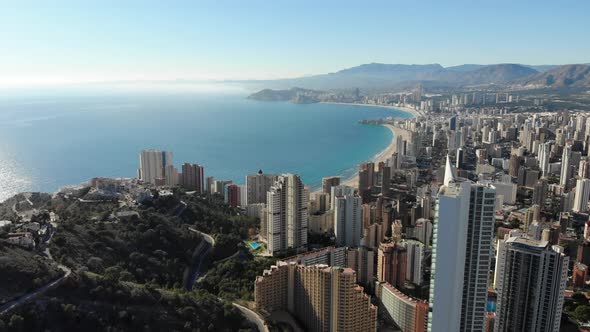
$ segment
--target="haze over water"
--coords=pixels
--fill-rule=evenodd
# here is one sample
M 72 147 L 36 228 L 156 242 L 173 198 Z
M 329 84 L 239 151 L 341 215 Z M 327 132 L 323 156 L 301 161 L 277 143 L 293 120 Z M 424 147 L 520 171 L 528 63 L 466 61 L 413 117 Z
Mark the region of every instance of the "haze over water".
M 139 150 L 150 148 L 169 150 L 174 153 L 174 163 L 179 167 L 184 161 L 205 165 L 206 175 L 243 183 L 245 175 L 260 170 L 269 173 L 293 172 L 301 175 L 305 183 L 313 187 L 318 186 L 324 175 L 351 175 L 361 161 L 370 159 L 384 149 L 391 141 L 391 132 L 383 127 L 358 124 L 361 119 L 390 116 L 409 117 L 405 112 L 390 109 L 349 105 L 315 104 L 301 105 L 283 102 L 263 102 L 248 100 L 244 93 L 109 93 L 91 95 L 66 94 L 38 96 L 0 97 L 0 201 L 22 191 L 39 191 L 52 192 L 65 185 L 77 184 L 98 176 L 113 177 L 136 177 Z

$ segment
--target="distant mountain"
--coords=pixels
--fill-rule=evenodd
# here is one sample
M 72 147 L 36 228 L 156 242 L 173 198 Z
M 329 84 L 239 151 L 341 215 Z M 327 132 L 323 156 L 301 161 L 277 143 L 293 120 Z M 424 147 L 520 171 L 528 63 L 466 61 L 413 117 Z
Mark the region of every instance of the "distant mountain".
M 511 81 L 538 73 L 537 71 L 529 67 L 517 64 L 475 65 L 465 65 L 445 68 L 438 64 L 412 65 L 371 63 L 345 69 L 333 73 L 290 79 L 259 81 L 254 81 L 252 85 L 263 86 L 264 88 L 285 89 L 296 87 L 318 90 L 331 90 L 359 88 L 366 90 L 378 90 L 399 89 L 418 84 L 422 84 L 426 86 L 449 87 L 472 85 L 495 84 L 503 84 Z M 273 98 L 278 97 L 274 93 Z
M 560 66 L 544 72 L 517 80 L 516 83 L 523 86 L 533 88 L 559 88 L 570 87 L 574 88 L 579 87 L 590 87 L 590 65 L 578 64 L 568 65 Z
M 539 72 L 543 72 L 554 69 L 555 68 L 560 67 L 560 65 L 524 65 L 535 70 Z
M 525 77 L 539 73 L 536 70 L 519 64 L 499 64 L 495 65 L 488 65 L 472 71 L 467 72 L 456 79 L 463 84 L 501 84 L 509 82 L 519 78 Z
M 445 68 L 448 70 L 464 72 L 476 70 L 486 66 L 487 65 L 473 64 L 465 64 L 461 65 L 448 67 Z

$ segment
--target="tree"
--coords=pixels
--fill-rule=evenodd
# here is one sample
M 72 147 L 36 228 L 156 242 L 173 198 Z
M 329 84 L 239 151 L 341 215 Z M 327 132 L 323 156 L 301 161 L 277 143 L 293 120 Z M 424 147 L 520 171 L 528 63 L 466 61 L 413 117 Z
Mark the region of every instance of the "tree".
M 574 314 L 577 319 L 581 321 L 586 322 L 590 320 L 590 306 L 586 305 L 580 305 L 575 309 Z
M 24 318 L 20 316 L 15 314 L 11 316 L 9 323 L 9 327 L 11 331 L 23 331 L 24 329 Z

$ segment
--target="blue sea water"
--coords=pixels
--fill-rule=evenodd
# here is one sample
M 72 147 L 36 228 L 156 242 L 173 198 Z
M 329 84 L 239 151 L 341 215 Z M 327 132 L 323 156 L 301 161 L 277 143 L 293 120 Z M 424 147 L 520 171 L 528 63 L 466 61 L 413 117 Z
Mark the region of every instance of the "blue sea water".
M 149 93 L 104 93 L 93 95 L 0 96 L 0 201 L 22 191 L 41 191 L 52 192 L 65 185 L 76 184 L 97 176 L 114 177 L 135 177 L 138 164 L 138 152 L 150 147 L 174 152 L 174 162 L 178 167 L 184 162 L 204 164 L 206 175 L 243 183 L 245 175 L 260 170 L 270 173 L 292 172 L 301 175 L 305 183 L 314 187 L 318 186 L 323 176 L 334 175 L 350 176 L 360 162 L 369 159 L 384 149 L 391 140 L 391 132 L 383 127 L 358 124 L 361 119 L 390 116 L 409 117 L 405 112 L 384 108 L 348 105 L 322 104 L 295 104 L 284 102 L 263 102 L 248 100 L 244 93 Z

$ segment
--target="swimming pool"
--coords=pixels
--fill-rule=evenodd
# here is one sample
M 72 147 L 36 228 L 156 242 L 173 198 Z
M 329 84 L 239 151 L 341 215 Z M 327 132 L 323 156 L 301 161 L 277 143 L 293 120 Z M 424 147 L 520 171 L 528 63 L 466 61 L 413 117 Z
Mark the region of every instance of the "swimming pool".
M 249 246 L 253 249 L 255 250 L 259 248 L 261 245 L 262 247 L 262 243 L 258 242 L 249 242 Z

